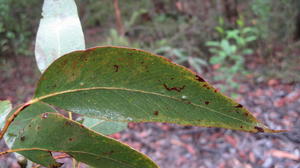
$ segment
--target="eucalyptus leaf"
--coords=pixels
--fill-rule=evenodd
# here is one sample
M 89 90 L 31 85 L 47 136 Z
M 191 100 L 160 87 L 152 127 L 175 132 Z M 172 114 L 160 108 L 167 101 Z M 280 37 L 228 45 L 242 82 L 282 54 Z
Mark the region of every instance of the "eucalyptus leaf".
M 44 113 L 34 118 L 24 129 L 17 138 L 13 148 L 16 149 L 20 148 L 24 151 L 18 152 L 33 161 L 37 158 L 33 157 L 29 152 L 41 151 L 44 152 L 63 152 L 71 156 L 77 160 L 97 168 L 156 168 L 158 166 L 146 156 L 136 151 L 130 147 L 115 140 L 97 133 L 74 121 L 68 119 L 57 113 Z M 53 165 L 43 164 L 43 166 L 54 167 Z
M 38 102 L 40 101 L 57 106 L 66 110 L 81 114 L 88 117 L 111 121 L 134 122 L 160 122 L 175 123 L 183 125 L 190 125 L 212 127 L 221 127 L 238 130 L 253 132 L 277 132 L 266 127 L 260 122 L 256 120 L 254 116 L 241 105 L 226 97 L 220 93 L 200 77 L 184 67 L 177 65 L 162 57 L 140 50 L 126 48 L 108 47 L 100 47 L 81 51 L 73 52 L 62 57 L 55 61 L 45 72 L 40 79 L 32 102 Z
M 9 148 L 14 148 L 14 144 L 18 135 L 24 131 L 24 129 L 31 121 L 36 116 L 46 112 L 56 112 L 53 108 L 48 105 L 41 102 L 38 102 L 24 109 L 15 119 L 13 123 L 12 123 L 4 136 L 5 141 Z M 62 164 L 56 162 L 52 157 L 51 153 L 43 151 L 25 151 L 27 152 L 23 152 L 23 154 L 30 155 L 29 159 L 33 158 L 32 162 L 33 161 L 40 164 L 47 165 L 58 166 Z M 9 116 L 13 114 L 17 108 L 13 109 L 8 115 Z M 18 157 L 17 153 L 16 156 Z
M 78 15 L 77 8 L 74 0 L 44 0 L 42 16 L 38 30 L 36 40 L 35 51 L 35 55 L 39 69 L 42 72 L 56 59 L 63 55 L 72 51 L 78 50 L 85 49 L 85 44 L 84 37 L 80 21 Z
M 11 101 L 6 100 L 4 101 L 0 101 L 0 130 L 2 129 L 5 123 L 7 115 L 8 115 L 12 108 L 12 106 L 10 102 Z

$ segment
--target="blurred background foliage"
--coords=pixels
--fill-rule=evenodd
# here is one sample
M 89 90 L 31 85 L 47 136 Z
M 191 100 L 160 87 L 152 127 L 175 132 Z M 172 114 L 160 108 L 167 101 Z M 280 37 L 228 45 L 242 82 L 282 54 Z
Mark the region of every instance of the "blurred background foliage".
M 225 90 L 238 88 L 237 80 L 246 80 L 253 76 L 259 80 L 263 80 L 272 77 L 283 79 L 288 82 L 300 81 L 298 61 L 299 63 L 300 15 L 300 0 L 187 0 L 122 0 L 116 5 L 116 0 L 77 0 L 80 15 L 85 34 L 88 47 L 99 45 L 115 45 L 126 46 L 144 49 L 168 57 L 177 63 L 188 67 L 217 84 L 221 83 L 221 89 Z M 41 12 L 42 0 L 0 0 L 0 62 L 4 57 L 25 56 L 33 56 L 32 50 Z M 121 13 L 118 20 L 115 14 L 117 9 Z M 213 77 L 204 76 L 208 72 L 213 72 Z

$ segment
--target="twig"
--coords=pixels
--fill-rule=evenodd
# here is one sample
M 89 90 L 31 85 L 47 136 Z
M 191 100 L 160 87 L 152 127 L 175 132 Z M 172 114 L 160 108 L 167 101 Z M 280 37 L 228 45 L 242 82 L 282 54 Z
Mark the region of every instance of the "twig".
M 121 14 L 119 6 L 118 0 L 114 0 L 115 15 L 116 19 L 116 23 L 118 32 L 120 36 L 124 36 L 125 34 L 124 28 L 122 22 Z

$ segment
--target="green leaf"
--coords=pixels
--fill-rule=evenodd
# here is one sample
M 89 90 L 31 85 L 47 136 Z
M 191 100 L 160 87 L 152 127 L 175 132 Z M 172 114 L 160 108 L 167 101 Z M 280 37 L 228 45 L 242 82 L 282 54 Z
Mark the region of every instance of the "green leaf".
M 53 108 L 46 104 L 39 102 L 38 102 L 24 109 L 15 119 L 10 126 L 6 133 L 4 137 L 5 141 L 9 148 L 14 148 L 14 144 L 18 135 L 24 131 L 23 129 L 30 123 L 32 119 L 38 115 L 39 115 L 46 112 L 56 112 Z M 62 164 L 56 162 L 52 157 L 51 153 L 43 151 L 24 151 L 23 154 L 31 157 L 27 157 L 31 160 L 37 163 L 44 165 L 49 165 L 58 166 Z M 18 108 L 14 108 L 8 116 L 12 115 L 14 111 Z
M 84 117 L 84 120 L 83 125 L 90 129 L 91 129 L 95 131 L 103 134 L 108 135 L 115 134 L 113 133 L 119 132 L 127 128 L 127 123 L 123 122 L 114 122 L 102 120 L 96 119 L 94 118 Z
M 74 158 L 78 161 L 82 162 L 95 167 L 116 168 L 154 168 L 158 166 L 146 156 L 136 151 L 128 146 L 108 137 L 104 136 L 86 128 L 82 125 L 74 121 L 68 119 L 57 113 L 45 113 L 36 117 L 25 127 L 23 132 L 18 137 L 14 145 L 14 149 L 20 148 L 23 150 L 29 150 L 18 152 L 27 157 L 33 160 L 28 152 L 35 151 L 44 151 L 51 152 L 53 151 L 66 153 Z M 52 167 L 49 165 L 42 165 L 45 166 Z
M 241 105 L 219 93 L 199 76 L 184 67 L 177 65 L 162 57 L 140 50 L 126 48 L 108 47 L 100 47 L 81 51 L 73 52 L 62 57 L 55 61 L 45 72 L 38 83 L 33 102 L 41 101 L 57 106 L 66 110 L 81 114 L 93 118 L 112 121 L 137 122 L 160 122 L 175 123 L 183 125 L 188 125 L 212 127 L 221 127 L 252 132 L 276 132 L 269 129 L 261 123 Z
M 12 108 L 12 106 L 10 102 L 11 101 L 6 100 L 4 101 L 0 101 L 0 130 L 2 129 L 5 123 L 7 115 L 8 115 Z
M 72 51 L 78 50 L 85 49 L 84 35 L 82 29 L 78 15 L 77 8 L 74 0 L 67 0 L 59 1 L 49 0 L 45 0 L 43 6 L 43 10 L 42 15 L 43 17 L 40 21 L 36 39 L 35 51 L 35 55 L 39 69 L 42 72 L 56 59 L 63 55 Z

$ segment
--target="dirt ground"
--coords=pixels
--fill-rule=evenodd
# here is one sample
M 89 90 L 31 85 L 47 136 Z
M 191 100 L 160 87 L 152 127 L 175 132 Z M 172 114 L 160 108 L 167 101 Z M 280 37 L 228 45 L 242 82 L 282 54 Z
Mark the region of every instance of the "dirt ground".
M 163 168 L 225 168 L 230 167 L 239 168 L 243 167 L 248 168 L 300 168 L 300 83 L 283 83 L 279 80 L 273 79 L 263 82 L 252 79 L 251 82 L 241 83 L 240 88 L 238 91 L 239 96 L 238 101 L 250 110 L 257 117 L 264 123 L 273 129 L 287 129 L 289 132 L 274 134 L 259 133 L 253 134 L 217 128 L 206 128 L 185 126 L 179 126 L 171 124 L 155 123 L 129 123 L 128 129 L 111 136 L 130 145 L 136 149 L 146 154 Z M 38 80 L 39 73 L 36 69 L 36 65 L 32 57 L 17 57 L 13 58 L 8 58 L 0 64 L 0 100 L 10 99 L 16 105 L 29 99 L 33 95 L 35 82 Z M 19 167 L 14 158 L 10 155 L 0 157 L 0 165 L 11 168 L 15 168 Z M 1 141 L 0 146 L 1 151 L 5 149 L 5 145 Z M 210 75 L 206 73 L 205 77 L 209 80 Z M 63 167 L 70 167 L 69 163 Z

